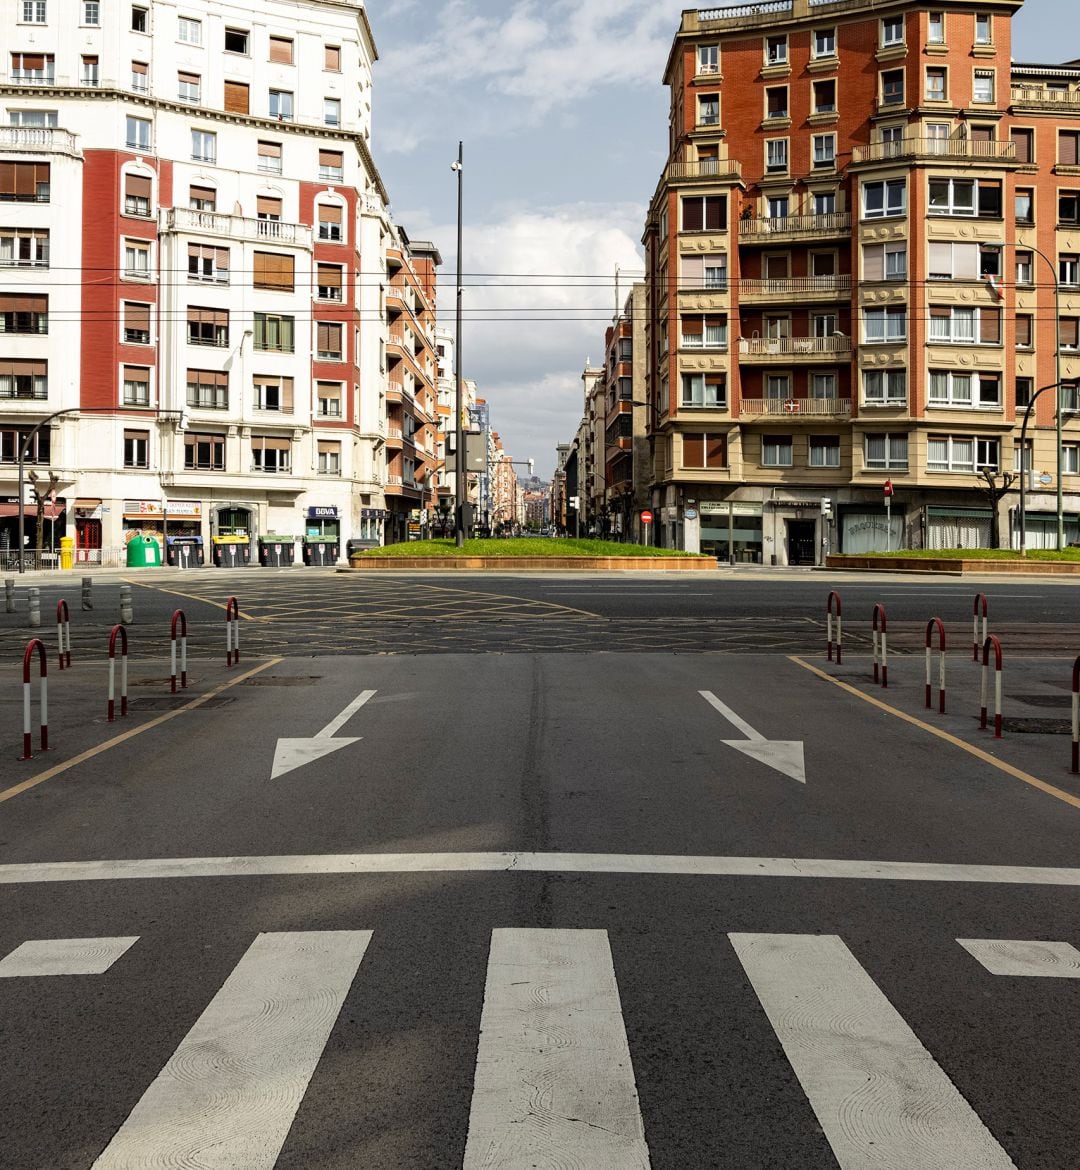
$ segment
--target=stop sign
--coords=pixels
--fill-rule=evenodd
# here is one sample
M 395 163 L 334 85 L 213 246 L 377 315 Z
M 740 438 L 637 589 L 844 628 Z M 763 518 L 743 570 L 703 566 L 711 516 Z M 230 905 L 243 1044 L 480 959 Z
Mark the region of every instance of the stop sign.
M 651 524 L 653 521 L 653 513 L 649 510 L 644 510 L 641 514 L 642 523 L 647 524 Z
M 894 493 L 893 484 L 892 486 L 891 480 L 886 480 L 883 489 L 885 497 L 891 497 Z

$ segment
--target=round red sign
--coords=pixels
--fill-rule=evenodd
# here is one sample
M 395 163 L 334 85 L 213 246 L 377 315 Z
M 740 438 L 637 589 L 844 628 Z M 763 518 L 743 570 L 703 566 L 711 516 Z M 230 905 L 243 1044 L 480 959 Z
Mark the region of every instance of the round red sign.
M 642 523 L 647 524 L 651 524 L 653 520 L 653 513 L 649 510 L 644 510 L 641 514 Z

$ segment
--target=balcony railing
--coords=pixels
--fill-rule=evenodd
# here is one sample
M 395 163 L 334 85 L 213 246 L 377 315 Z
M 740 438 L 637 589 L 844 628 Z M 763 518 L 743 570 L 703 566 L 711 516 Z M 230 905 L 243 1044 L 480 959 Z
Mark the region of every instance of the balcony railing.
M 850 292 L 852 285 L 852 278 L 850 274 L 829 275 L 797 278 L 745 279 L 738 284 L 741 297 L 753 296 L 772 295 L 782 296 L 806 294 L 826 294 Z
M 772 240 L 780 236 L 824 237 L 842 236 L 850 233 L 852 218 L 850 213 L 830 213 L 818 215 L 790 216 L 771 218 L 749 218 L 740 220 L 739 227 L 740 241 L 758 238 Z
M 312 245 L 312 229 L 307 225 L 287 223 L 273 220 L 256 219 L 220 213 L 181 208 L 175 208 L 161 211 L 161 231 L 166 232 L 190 232 L 234 239 L 258 241 L 272 239 L 275 243 L 310 249 Z
M 849 354 L 851 349 L 851 338 L 846 336 L 821 337 L 741 338 L 739 342 L 739 354 L 745 357 L 775 357 L 779 358 L 832 356 Z
M 844 398 L 779 398 L 749 399 L 745 398 L 741 400 L 740 413 L 745 416 L 750 415 L 769 417 L 847 417 L 851 411 L 851 400 Z
M 0 126 L 0 150 L 26 152 L 61 153 L 79 157 L 75 135 L 66 130 L 55 128 L 15 126 Z
M 673 162 L 667 166 L 664 177 L 668 180 L 732 178 L 741 178 L 742 171 L 741 162 L 735 159 L 707 159 L 688 162 Z
M 1071 113 L 1080 112 L 1080 90 L 1057 90 L 1039 86 L 1011 86 L 1011 101 L 1013 105 L 1059 108 Z
M 878 142 L 852 148 L 852 160 L 854 164 L 916 158 L 938 158 L 943 159 L 997 161 L 1007 162 L 1016 160 L 1016 145 L 1010 140 L 993 140 L 987 141 L 964 138 L 947 139 L 907 137 L 896 141 Z

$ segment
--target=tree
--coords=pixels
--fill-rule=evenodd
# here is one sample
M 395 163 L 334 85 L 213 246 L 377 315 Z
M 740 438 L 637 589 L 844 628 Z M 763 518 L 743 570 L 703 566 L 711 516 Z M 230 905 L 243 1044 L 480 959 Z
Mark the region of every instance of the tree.
M 30 482 L 35 495 L 36 505 L 36 525 L 35 546 L 39 559 L 43 551 L 45 507 L 47 502 L 54 499 L 59 483 L 59 477 L 54 473 L 50 472 L 48 486 L 44 487 L 36 473 L 32 469 L 29 473 Z
M 1001 471 L 1000 476 L 990 468 L 983 468 L 978 474 L 980 479 L 985 482 L 978 489 L 991 505 L 991 523 L 990 544 L 993 549 L 1001 549 L 1001 539 L 998 506 L 1001 500 L 1009 491 L 1017 478 L 1015 474 Z

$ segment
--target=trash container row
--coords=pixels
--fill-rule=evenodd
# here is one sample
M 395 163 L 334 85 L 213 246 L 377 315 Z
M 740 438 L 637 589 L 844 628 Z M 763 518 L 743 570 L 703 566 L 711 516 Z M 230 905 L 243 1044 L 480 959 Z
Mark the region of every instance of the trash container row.
M 251 564 L 251 542 L 246 536 L 211 537 L 211 559 L 214 566 L 228 568 Z M 168 536 L 166 540 L 166 564 L 175 567 L 203 566 L 207 560 L 202 536 Z M 258 563 L 266 568 L 293 565 L 296 557 L 296 537 L 270 535 L 258 538 Z M 302 542 L 302 557 L 304 565 L 327 566 L 335 564 L 340 554 L 340 540 L 305 536 Z M 126 563 L 128 567 L 156 567 L 162 564 L 160 543 L 152 536 L 135 536 L 128 542 Z M 358 546 L 368 547 L 368 542 L 349 541 L 349 551 Z

